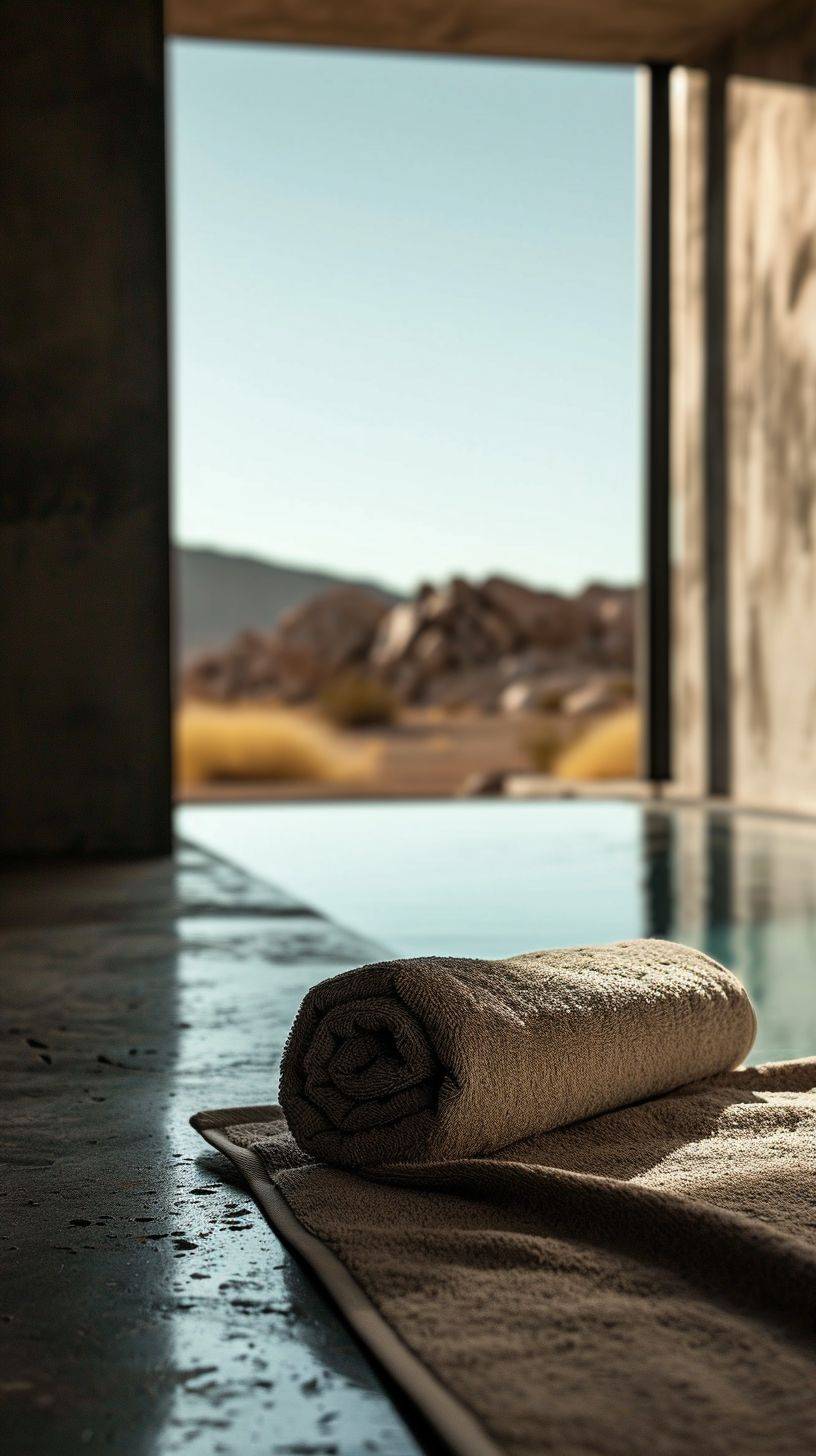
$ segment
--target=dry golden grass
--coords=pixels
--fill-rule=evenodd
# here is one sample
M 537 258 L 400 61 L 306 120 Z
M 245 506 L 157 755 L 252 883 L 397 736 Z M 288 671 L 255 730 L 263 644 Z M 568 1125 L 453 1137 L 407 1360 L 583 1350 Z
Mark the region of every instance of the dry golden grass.
M 553 765 L 553 772 L 558 778 L 582 781 L 636 778 L 640 771 L 640 714 L 637 706 L 627 706 L 598 721 L 556 759 Z
M 221 782 L 305 781 L 335 783 L 356 782 L 370 774 L 376 765 L 377 750 L 374 746 L 350 747 L 328 727 L 290 709 L 241 705 L 232 707 L 187 702 L 177 713 L 175 723 L 175 764 L 177 781 L 184 786 Z

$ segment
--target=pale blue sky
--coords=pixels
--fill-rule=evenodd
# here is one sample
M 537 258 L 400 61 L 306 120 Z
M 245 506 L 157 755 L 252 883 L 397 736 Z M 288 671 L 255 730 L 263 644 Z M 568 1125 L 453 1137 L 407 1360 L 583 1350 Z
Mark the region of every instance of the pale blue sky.
M 631 71 L 174 41 L 169 45 L 174 407 L 175 532 L 178 539 L 381 579 L 403 589 L 457 572 L 476 577 L 494 571 L 571 589 L 592 578 L 632 581 L 639 572 L 640 386 L 635 212 L 634 75 Z

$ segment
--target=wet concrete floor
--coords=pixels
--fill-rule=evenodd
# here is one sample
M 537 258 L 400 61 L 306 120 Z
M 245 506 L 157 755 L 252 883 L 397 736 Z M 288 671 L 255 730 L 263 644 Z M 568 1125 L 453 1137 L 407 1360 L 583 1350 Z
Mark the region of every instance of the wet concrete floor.
M 428 1445 L 427 1437 L 394 1402 L 356 1343 L 302 1267 L 285 1251 L 228 1165 L 188 1127 L 188 1116 L 203 1107 L 274 1101 L 280 1048 L 295 1010 L 308 984 L 378 954 L 379 948 L 334 925 L 310 909 L 192 846 L 181 846 L 173 861 L 91 867 L 53 867 L 7 873 L 0 887 L 0 964 L 2 1119 L 0 1123 L 0 1446 L 10 1456 L 103 1451 L 135 1456 L 263 1452 L 310 1456 L 407 1456 Z

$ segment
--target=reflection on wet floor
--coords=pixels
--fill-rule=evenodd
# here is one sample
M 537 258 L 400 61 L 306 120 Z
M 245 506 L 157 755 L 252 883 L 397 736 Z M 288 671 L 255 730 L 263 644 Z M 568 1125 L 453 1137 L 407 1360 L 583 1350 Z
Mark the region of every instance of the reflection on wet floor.
M 296 900 L 189 846 L 173 862 L 19 873 L 6 877 L 2 904 L 8 911 L 0 936 L 4 1032 L 0 1072 L 5 1090 L 0 1207 L 4 1277 L 0 1329 L 2 1414 L 14 1430 L 14 1449 L 28 1453 L 98 1451 L 158 1456 L 190 1450 L 208 1456 L 242 1456 L 246 1451 L 409 1454 L 417 1444 L 357 1345 L 311 1281 L 286 1254 L 230 1168 L 188 1125 L 189 1114 L 207 1105 L 274 1100 L 280 1045 L 307 985 L 378 952 L 378 947 L 327 922 Z

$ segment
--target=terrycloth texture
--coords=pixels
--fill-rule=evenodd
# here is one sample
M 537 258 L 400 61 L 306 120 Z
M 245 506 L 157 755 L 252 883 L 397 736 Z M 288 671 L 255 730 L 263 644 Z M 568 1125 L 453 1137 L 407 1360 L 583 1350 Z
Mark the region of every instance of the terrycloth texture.
M 391 1169 L 377 1180 L 312 1162 L 297 1149 L 277 1108 L 200 1114 L 196 1126 L 226 1128 L 233 1143 L 254 1148 L 295 1217 L 339 1258 L 400 1338 L 478 1420 L 505 1456 L 813 1456 L 816 1428 L 816 1064 L 814 1060 L 739 1071 L 521 1142 L 492 1157 Z
M 733 974 L 699 951 L 664 941 L 642 940 L 608 946 L 538 952 L 500 961 L 428 958 L 371 964 L 324 981 L 307 994 L 296 1018 L 282 1060 L 279 1099 L 298 1144 L 316 1158 L 345 1166 L 376 1166 L 411 1159 L 448 1159 L 495 1151 L 522 1138 L 730 1069 L 745 1058 L 755 1036 L 755 1017 L 747 995 Z

